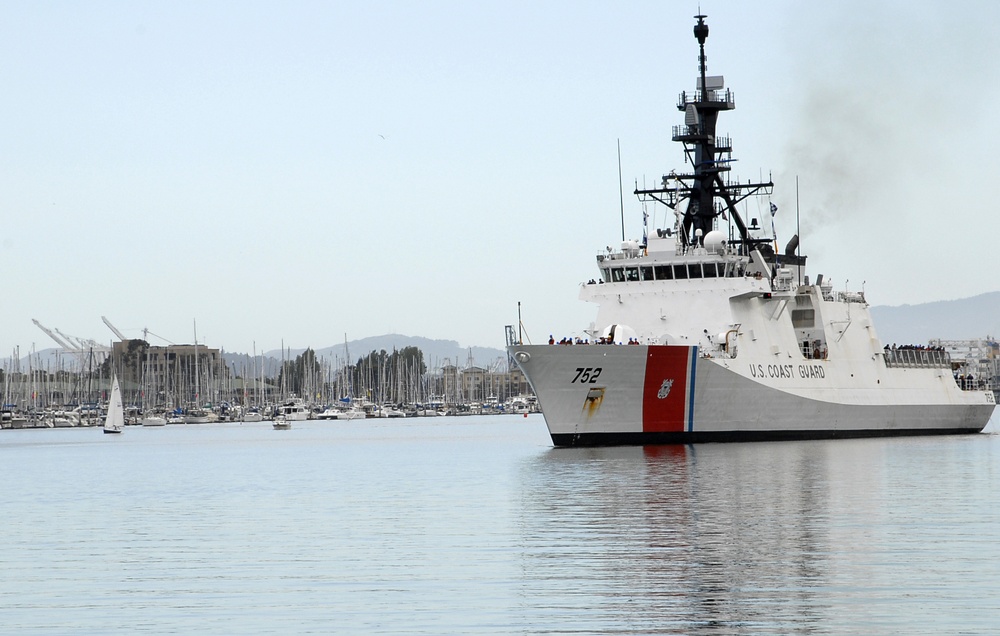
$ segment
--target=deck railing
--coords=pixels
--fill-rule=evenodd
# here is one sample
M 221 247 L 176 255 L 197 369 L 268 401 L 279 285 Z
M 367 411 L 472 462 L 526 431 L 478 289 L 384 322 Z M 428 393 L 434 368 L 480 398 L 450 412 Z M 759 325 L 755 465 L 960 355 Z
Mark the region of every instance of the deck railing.
M 894 349 L 890 348 L 884 350 L 885 363 L 887 367 L 919 368 L 951 368 L 951 359 L 949 354 L 945 351 L 929 349 Z

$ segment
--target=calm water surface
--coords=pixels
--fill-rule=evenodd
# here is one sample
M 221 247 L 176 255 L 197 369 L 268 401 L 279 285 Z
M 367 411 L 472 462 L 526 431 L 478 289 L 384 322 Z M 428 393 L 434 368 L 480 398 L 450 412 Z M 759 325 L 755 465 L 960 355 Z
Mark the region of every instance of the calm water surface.
M 593 449 L 552 449 L 541 417 L 492 416 L 348 422 L 296 422 L 292 431 L 273 431 L 268 423 L 128 428 L 120 438 L 92 429 L 0 431 L 0 632 L 24 634 L 190 633 L 635 634 L 995 634 L 1000 617 L 1000 435 L 925 438 Z

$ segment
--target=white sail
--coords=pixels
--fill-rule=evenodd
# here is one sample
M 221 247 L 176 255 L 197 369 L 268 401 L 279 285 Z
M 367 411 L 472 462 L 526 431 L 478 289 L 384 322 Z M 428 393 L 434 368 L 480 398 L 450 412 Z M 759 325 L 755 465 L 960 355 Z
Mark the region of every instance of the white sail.
M 111 395 L 109 401 L 108 410 L 104 426 L 104 433 L 121 433 L 124 428 L 124 411 L 121 392 L 116 374 L 113 379 Z

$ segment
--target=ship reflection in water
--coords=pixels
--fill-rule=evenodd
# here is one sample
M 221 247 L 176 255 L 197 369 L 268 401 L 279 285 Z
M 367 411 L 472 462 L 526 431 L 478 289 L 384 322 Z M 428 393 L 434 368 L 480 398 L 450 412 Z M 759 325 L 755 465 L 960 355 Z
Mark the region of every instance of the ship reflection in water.
M 964 491 L 959 466 L 976 453 L 975 442 L 965 437 L 948 441 L 874 440 L 622 448 L 554 449 L 526 464 L 522 472 L 523 592 L 526 612 L 538 612 L 537 620 L 598 633 L 810 633 L 834 628 L 852 633 L 920 633 L 975 623 L 974 613 L 983 611 L 998 587 L 984 554 L 995 555 L 996 547 L 985 547 L 992 532 L 979 502 L 977 480 L 968 482 Z

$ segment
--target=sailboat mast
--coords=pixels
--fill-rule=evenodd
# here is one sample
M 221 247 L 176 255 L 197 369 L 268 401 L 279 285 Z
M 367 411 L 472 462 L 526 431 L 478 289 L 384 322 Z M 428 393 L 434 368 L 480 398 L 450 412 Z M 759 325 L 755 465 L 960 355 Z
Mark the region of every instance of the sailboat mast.
M 196 408 L 200 407 L 200 383 L 198 353 L 198 344 L 196 324 L 196 319 L 193 320 L 194 342 L 194 356 L 195 404 Z

